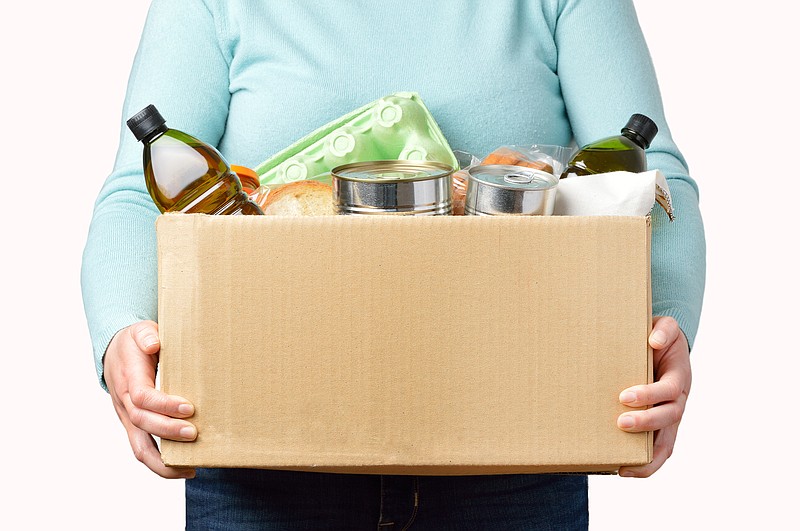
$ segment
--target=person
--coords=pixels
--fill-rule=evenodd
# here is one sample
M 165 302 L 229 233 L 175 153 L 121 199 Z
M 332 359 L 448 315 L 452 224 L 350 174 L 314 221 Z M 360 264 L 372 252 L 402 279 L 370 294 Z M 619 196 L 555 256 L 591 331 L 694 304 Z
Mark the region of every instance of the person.
M 616 423 L 626 432 L 656 430 L 653 463 L 619 470 L 621 476 L 647 477 L 660 468 L 672 452 L 691 383 L 689 352 L 697 331 L 704 287 L 705 243 L 697 189 L 666 123 L 654 68 L 631 0 L 501 0 L 496 2 L 355 0 L 339 2 L 260 2 L 253 0 L 153 0 L 133 66 L 123 110 L 123 120 L 152 102 L 174 127 L 215 145 L 229 161 L 252 167 L 325 123 L 381 96 L 405 89 L 420 93 L 453 148 L 481 155 L 507 144 L 581 145 L 617 132 L 633 112 L 643 113 L 658 123 L 659 131 L 647 154 L 649 168 L 659 168 L 667 177 L 678 219 L 672 224 L 655 208 L 652 223 L 652 285 L 655 382 L 620 390 L 624 405 L 654 407 L 622 413 Z M 100 383 L 108 392 L 137 459 L 164 478 L 194 478 L 186 482 L 186 516 L 188 529 L 375 529 L 518 529 L 584 529 L 588 524 L 587 477 L 580 475 L 514 475 L 457 477 L 348 475 L 259 470 L 170 469 L 162 464 L 154 437 L 191 442 L 198 434 L 190 419 L 194 406 L 183 397 L 168 396 L 153 388 L 158 356 L 155 230 L 157 211 L 145 188 L 140 146 L 123 125 L 116 162 L 97 199 L 84 253 L 81 284 Z

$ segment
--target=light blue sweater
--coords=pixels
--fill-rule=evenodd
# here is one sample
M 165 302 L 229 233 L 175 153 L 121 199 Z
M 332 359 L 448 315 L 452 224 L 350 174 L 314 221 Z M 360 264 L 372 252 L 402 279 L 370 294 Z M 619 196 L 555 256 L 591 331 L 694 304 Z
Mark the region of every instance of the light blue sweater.
M 84 301 L 98 372 L 102 383 L 102 356 L 115 332 L 139 320 L 157 318 L 157 270 L 154 222 L 158 212 L 145 188 L 142 167 L 142 147 L 124 125 L 124 119 L 153 102 L 171 126 L 217 146 L 229 162 L 252 167 L 318 127 L 354 109 L 396 91 L 415 91 L 421 95 L 452 147 L 482 156 L 506 144 L 582 144 L 617 133 L 633 112 L 646 114 L 658 124 L 660 130 L 648 152 L 648 167 L 661 169 L 668 178 L 678 219 L 670 225 L 661 209 L 654 209 L 652 253 L 653 313 L 675 317 L 692 345 L 698 327 L 705 279 L 705 241 L 696 188 L 666 123 L 653 67 L 631 0 L 497 0 L 489 1 L 427 0 L 353 0 L 336 2 L 231 0 L 153 0 L 132 70 L 121 120 L 120 144 L 115 166 L 98 196 L 84 254 L 82 280 Z

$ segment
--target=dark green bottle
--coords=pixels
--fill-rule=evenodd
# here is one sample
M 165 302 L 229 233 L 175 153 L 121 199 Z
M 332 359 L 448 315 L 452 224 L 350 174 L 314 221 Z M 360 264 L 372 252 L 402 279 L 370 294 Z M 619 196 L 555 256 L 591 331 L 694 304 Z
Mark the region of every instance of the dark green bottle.
M 562 173 L 561 178 L 565 178 L 568 174 L 585 175 L 617 171 L 642 172 L 647 171 L 647 164 L 645 153 L 658 131 L 656 124 L 647 116 L 640 114 L 633 114 L 619 135 L 605 138 L 584 146 L 572 157 L 566 170 Z

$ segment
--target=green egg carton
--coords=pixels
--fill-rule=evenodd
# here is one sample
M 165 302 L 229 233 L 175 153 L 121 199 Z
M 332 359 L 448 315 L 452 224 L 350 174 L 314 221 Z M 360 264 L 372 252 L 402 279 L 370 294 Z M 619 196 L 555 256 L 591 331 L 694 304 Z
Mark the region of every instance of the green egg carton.
M 253 168 L 264 184 L 280 184 L 309 179 L 325 181 L 330 181 L 330 171 L 337 166 L 350 163 L 378 160 L 404 160 L 437 161 L 458 168 L 456 157 L 436 122 L 418 94 L 411 92 L 398 92 L 377 100 L 325 125 Z

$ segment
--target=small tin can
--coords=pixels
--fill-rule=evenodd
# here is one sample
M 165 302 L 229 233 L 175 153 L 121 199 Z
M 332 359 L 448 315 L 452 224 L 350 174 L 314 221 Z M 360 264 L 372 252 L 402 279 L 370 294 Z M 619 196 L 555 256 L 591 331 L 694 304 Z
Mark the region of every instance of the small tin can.
M 465 207 L 465 215 L 551 215 L 554 209 L 558 179 L 552 174 L 528 167 L 508 165 L 482 165 L 469 169 Z
M 435 215 L 452 215 L 452 193 L 451 178 L 454 168 L 444 163 L 425 161 L 388 160 L 352 163 L 334 168 L 331 172 L 335 210 L 339 214 Z

